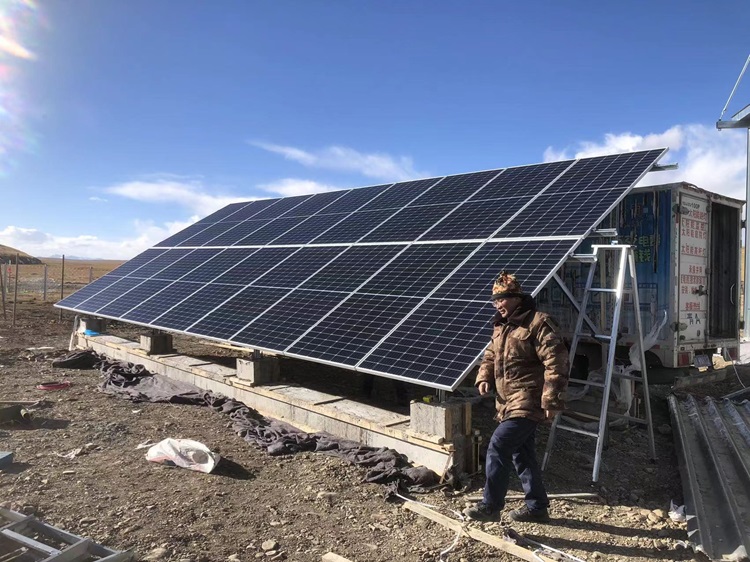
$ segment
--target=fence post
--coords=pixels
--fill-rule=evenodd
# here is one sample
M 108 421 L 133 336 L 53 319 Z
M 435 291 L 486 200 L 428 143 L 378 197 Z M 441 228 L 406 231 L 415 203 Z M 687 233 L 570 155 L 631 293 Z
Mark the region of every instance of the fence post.
M 12 326 L 15 327 L 16 323 L 16 312 L 18 297 L 18 288 L 19 266 L 19 255 L 17 252 L 16 256 L 15 271 L 15 278 L 14 283 L 15 287 L 14 292 L 14 298 L 12 318 Z
M 47 296 L 48 274 L 48 266 L 45 262 L 44 266 L 43 283 L 43 301 L 46 302 L 47 300 Z
M 62 300 L 64 297 L 65 270 L 65 255 L 62 255 L 61 274 L 61 280 L 60 299 Z M 63 317 L 63 310 L 61 307 L 59 310 L 59 320 L 62 321 Z
M 90 266 L 89 271 L 89 284 L 93 282 L 93 266 Z
M 4 278 L 4 264 L 0 261 L 0 295 L 2 299 L 3 315 L 4 320 L 7 320 L 6 305 L 6 292 Z

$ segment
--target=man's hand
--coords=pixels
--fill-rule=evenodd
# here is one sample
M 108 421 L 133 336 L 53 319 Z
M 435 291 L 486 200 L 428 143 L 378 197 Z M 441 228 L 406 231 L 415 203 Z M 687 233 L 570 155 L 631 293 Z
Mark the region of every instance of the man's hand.
M 486 395 L 490 390 L 490 383 L 486 381 L 479 383 L 478 388 L 480 395 Z
M 545 416 L 545 421 L 550 422 L 552 422 L 554 419 L 560 412 L 559 410 L 544 410 Z

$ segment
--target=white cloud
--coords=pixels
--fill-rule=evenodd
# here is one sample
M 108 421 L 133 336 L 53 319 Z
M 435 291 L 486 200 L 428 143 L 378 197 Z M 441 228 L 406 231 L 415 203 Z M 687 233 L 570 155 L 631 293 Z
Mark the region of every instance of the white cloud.
M 129 259 L 192 223 L 198 217 L 193 217 L 190 221 L 171 223 L 162 226 L 158 226 L 146 221 L 134 221 L 132 230 L 138 236 L 113 240 L 103 239 L 94 235 L 83 234 L 76 236 L 59 236 L 31 228 L 9 226 L 0 231 L 0 244 L 12 247 L 36 257 L 59 255 L 65 255 L 91 259 Z
M 179 180 L 163 178 L 157 179 L 131 181 L 104 188 L 104 192 L 138 201 L 152 203 L 167 203 L 181 206 L 200 216 L 205 216 L 229 204 L 254 199 L 250 197 L 241 197 L 211 194 L 208 187 L 196 180 Z
M 104 203 L 108 202 L 108 199 L 96 196 L 91 196 L 93 197 L 89 197 L 89 201 L 91 201 L 97 203 Z
M 340 188 L 319 183 L 314 181 L 301 179 L 290 178 L 287 178 L 258 186 L 263 190 L 286 197 L 289 196 L 304 195 L 332 191 L 336 190 Z
M 715 127 L 699 124 L 675 125 L 661 133 L 640 135 L 629 132 L 616 134 L 608 132 L 601 141 L 581 141 L 575 147 L 559 149 L 552 147 L 546 149 L 544 155 L 546 161 L 586 157 L 630 151 L 666 147 L 671 149 L 662 159 L 661 164 L 678 162 L 679 170 L 649 173 L 638 185 L 649 185 L 685 181 L 705 189 L 740 199 L 745 199 L 746 136 L 738 131 L 718 131 Z
M 404 156 L 396 157 L 383 153 L 363 153 L 351 148 L 334 145 L 312 152 L 289 146 L 280 145 L 253 140 L 252 145 L 270 152 L 281 155 L 287 159 L 297 162 L 307 167 L 358 173 L 368 177 L 389 181 L 401 181 L 429 176 L 426 172 L 417 171 L 414 167 L 412 158 Z

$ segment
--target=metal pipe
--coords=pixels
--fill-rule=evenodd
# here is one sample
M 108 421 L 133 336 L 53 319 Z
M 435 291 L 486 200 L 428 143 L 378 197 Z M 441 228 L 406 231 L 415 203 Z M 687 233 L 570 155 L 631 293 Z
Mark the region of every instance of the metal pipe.
M 47 296 L 48 274 L 48 266 L 45 262 L 44 266 L 43 281 L 43 301 L 46 302 L 47 300 Z
M 62 255 L 61 266 L 61 281 L 60 296 L 60 300 L 64 299 L 64 294 L 65 272 L 65 257 L 66 256 Z M 61 307 L 59 310 L 59 320 L 62 321 L 63 317 L 63 310 Z
M 750 283 L 748 277 L 750 270 L 750 251 L 747 250 L 750 246 L 750 214 L 748 210 L 750 207 L 750 127 L 747 130 L 747 140 L 746 189 L 745 218 L 745 265 L 744 280 L 743 303 L 743 341 L 750 341 Z

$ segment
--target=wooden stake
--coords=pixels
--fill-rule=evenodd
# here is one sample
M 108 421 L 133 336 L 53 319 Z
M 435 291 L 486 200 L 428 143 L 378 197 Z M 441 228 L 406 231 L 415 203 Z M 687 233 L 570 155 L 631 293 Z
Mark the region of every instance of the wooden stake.
M 412 502 L 408 502 L 403 506 L 406 509 L 429 519 L 445 527 L 499 549 L 510 554 L 528 561 L 529 562 L 557 562 L 553 559 L 540 554 L 536 554 L 507 540 L 494 536 L 475 528 L 464 524 L 457 520 L 452 519 L 434 511 L 426 506 Z
M 12 326 L 14 327 L 16 324 L 16 310 L 18 298 L 18 286 L 19 264 L 19 255 L 17 252 L 16 257 L 15 270 L 15 274 L 14 287 L 15 285 L 14 294 L 14 299 L 12 315 Z

